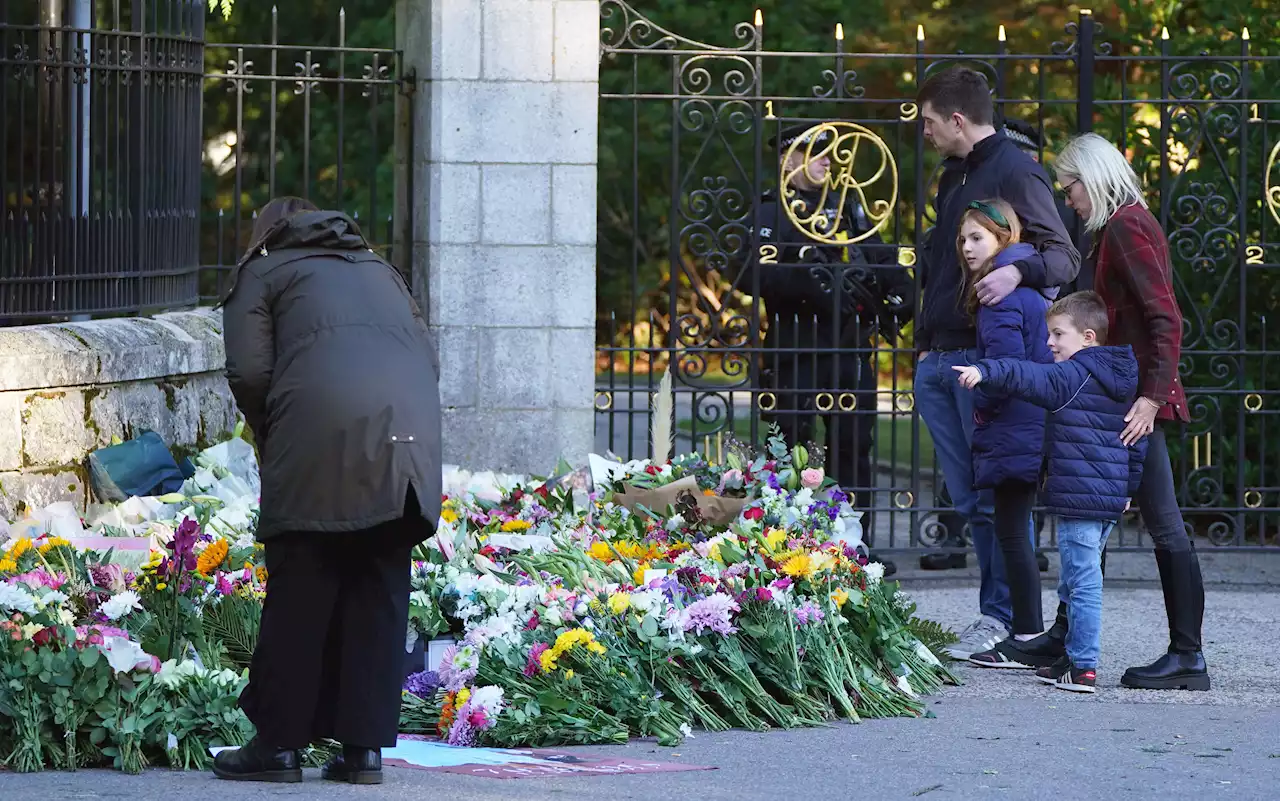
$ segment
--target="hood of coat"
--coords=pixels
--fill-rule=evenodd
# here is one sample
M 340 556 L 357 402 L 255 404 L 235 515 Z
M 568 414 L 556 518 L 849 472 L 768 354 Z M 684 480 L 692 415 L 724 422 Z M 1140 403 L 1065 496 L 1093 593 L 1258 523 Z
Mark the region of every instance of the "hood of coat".
M 1071 359 L 1082 365 L 1111 399 L 1122 402 L 1132 399 L 1136 394 L 1139 382 L 1138 364 L 1130 346 L 1095 346 L 1080 350 Z
M 1034 246 L 1028 243 L 1022 242 L 1009 245 L 994 256 L 993 265 L 998 268 L 1016 263 L 1018 261 L 1028 259 L 1034 257 L 1037 252 Z
M 265 256 L 272 251 L 305 248 L 322 248 L 340 251 L 369 249 L 369 245 L 356 222 L 340 211 L 317 210 L 298 213 L 282 219 L 265 232 L 261 240 L 253 244 L 239 260 L 232 271 L 226 295 L 217 305 L 222 306 L 236 286 L 241 268 L 255 258 Z
M 282 220 L 269 230 L 257 247 L 259 253 L 262 248 L 273 250 L 299 248 L 330 248 L 338 250 L 365 249 L 369 247 L 358 225 L 343 212 L 318 210 L 294 214 Z

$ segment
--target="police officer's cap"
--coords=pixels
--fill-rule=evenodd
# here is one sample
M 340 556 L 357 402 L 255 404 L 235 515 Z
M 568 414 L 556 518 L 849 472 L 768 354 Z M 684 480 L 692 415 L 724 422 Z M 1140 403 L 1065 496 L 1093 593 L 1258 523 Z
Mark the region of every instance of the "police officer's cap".
M 814 122 L 810 123 L 792 125 L 782 130 L 779 135 L 775 134 L 768 142 L 770 149 L 778 149 L 784 152 L 795 142 L 803 137 L 810 131 L 822 123 Z M 831 140 L 832 132 L 829 128 L 819 134 L 815 143 L 815 147 L 821 147 Z
M 1021 149 L 1029 151 L 1038 151 L 1042 144 L 1042 136 L 1036 127 L 1022 120 L 1006 119 L 1003 124 L 1003 133 Z

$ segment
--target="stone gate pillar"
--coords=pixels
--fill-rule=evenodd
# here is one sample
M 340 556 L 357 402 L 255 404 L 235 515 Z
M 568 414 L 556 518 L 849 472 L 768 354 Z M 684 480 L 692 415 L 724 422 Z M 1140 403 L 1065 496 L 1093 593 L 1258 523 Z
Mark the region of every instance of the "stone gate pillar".
M 599 13 L 597 0 L 397 0 L 398 47 L 416 75 L 413 98 L 399 118 L 399 202 L 412 195 L 413 221 L 401 234 L 411 240 L 414 290 L 439 341 L 445 460 L 472 468 L 547 473 L 562 455 L 574 462 L 584 458 L 593 442 L 596 204 Z

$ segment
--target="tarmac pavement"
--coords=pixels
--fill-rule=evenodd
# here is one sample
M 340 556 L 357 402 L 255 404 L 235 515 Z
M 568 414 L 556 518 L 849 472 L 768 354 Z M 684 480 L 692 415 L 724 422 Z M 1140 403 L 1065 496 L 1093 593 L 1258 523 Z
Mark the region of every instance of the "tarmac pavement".
M 595 801 L 697 798 L 701 801 L 804 799 L 1104 799 L 1108 801 L 1190 798 L 1272 801 L 1280 796 L 1280 671 L 1272 647 L 1280 618 L 1280 591 L 1211 589 L 1207 603 L 1205 639 L 1215 687 L 1209 693 L 1128 691 L 1116 686 L 1123 666 L 1155 657 L 1166 638 L 1160 589 L 1108 585 L 1104 594 L 1104 637 L 1099 694 L 1082 697 L 1043 686 L 1024 673 L 957 667 L 965 683 L 929 699 L 930 719 L 868 721 L 809 730 L 699 734 L 674 750 L 639 740 L 623 746 L 563 750 L 717 767 L 714 771 L 636 775 L 504 780 L 388 768 L 384 786 L 361 788 L 324 784 L 312 770 L 303 785 L 229 784 L 206 775 L 155 770 L 135 778 L 108 771 L 0 776 L 2 801 L 51 801 L 55 799 L 205 800 L 287 798 L 442 799 L 469 801 L 576 799 Z M 959 628 L 976 615 L 976 589 L 926 583 L 909 589 L 924 616 Z M 1056 601 L 1046 592 L 1045 612 L 1050 617 Z

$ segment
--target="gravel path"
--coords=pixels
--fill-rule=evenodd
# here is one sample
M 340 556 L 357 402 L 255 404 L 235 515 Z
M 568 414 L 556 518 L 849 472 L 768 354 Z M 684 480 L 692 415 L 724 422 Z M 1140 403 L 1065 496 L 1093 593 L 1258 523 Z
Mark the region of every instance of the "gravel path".
M 1135 691 L 1119 687 L 1119 678 L 1127 666 L 1150 662 L 1167 648 L 1168 638 L 1162 592 L 1157 588 L 1118 588 L 1108 585 L 1104 590 L 1103 637 L 1099 674 L 1099 692 L 1095 698 L 1083 698 L 1059 691 L 1063 703 L 1143 703 L 1248 706 L 1280 710 L 1280 661 L 1274 658 L 1274 634 L 1280 630 L 1280 591 L 1208 590 L 1206 598 L 1204 646 L 1214 688 L 1210 693 Z M 947 692 L 949 698 L 1043 698 L 1046 687 L 1018 672 L 964 667 L 959 668 L 966 685 Z M 920 586 L 906 588 L 918 604 L 918 614 L 958 630 L 977 616 L 977 590 L 971 587 L 951 588 Z M 1046 590 L 1043 596 L 1044 614 L 1050 623 L 1057 606 L 1056 594 Z

